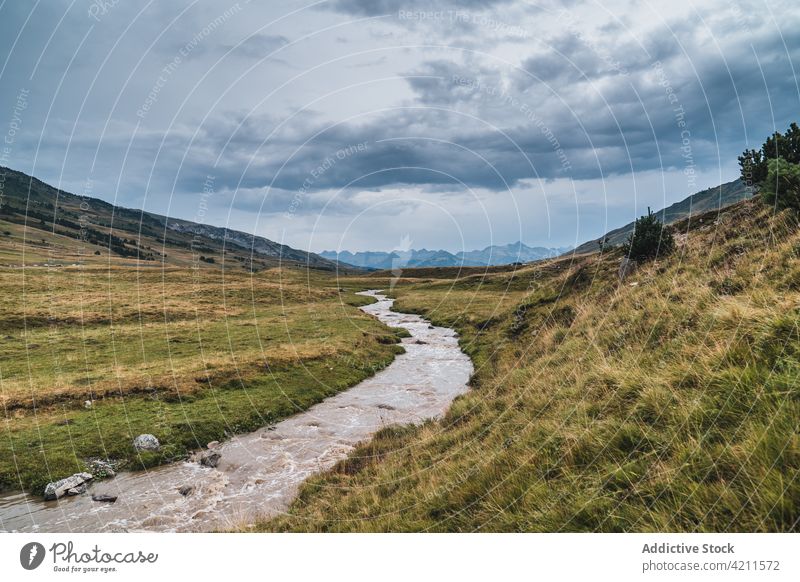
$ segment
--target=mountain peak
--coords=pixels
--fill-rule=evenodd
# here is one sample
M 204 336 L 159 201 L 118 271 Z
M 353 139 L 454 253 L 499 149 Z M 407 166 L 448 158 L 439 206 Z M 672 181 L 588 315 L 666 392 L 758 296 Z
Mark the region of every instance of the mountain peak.
M 361 251 L 354 253 L 347 251 L 322 251 L 321 257 L 364 268 L 385 270 L 400 267 L 414 268 L 421 267 L 495 266 L 520 262 L 525 263 L 557 256 L 569 250 L 567 247 L 558 248 L 530 247 L 518 241 L 501 246 L 491 245 L 481 250 L 463 251 L 454 254 L 444 250 L 429 250 L 425 248 L 400 252 L 370 251 Z

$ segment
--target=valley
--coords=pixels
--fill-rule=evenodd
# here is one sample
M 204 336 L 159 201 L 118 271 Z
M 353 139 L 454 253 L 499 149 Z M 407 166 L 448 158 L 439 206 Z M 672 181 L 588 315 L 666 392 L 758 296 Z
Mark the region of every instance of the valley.
M 398 312 L 417 314 L 438 326 L 458 331 L 458 344 L 474 365 L 469 391 L 457 397 L 439 420 L 422 417 L 348 445 L 355 448 L 309 476 L 285 513 L 213 527 L 269 531 L 790 531 L 798 527 L 800 452 L 797 378 L 800 313 L 799 235 L 792 210 L 773 212 L 757 198 L 725 199 L 673 220 L 674 252 L 623 270 L 624 250 L 613 245 L 526 264 L 362 270 L 274 244 L 187 223 L 164 234 L 167 218 L 147 232 L 134 215 L 113 226 L 100 218 L 75 230 L 69 213 L 81 208 L 68 194 L 38 186 L 39 206 L 57 213 L 26 220 L 19 195 L 2 215 L 1 374 L 6 438 L 0 444 L 0 486 L 40 494 L 46 484 L 106 460 L 125 473 L 165 465 L 181 467 L 198 449 L 282 422 L 380 373 L 404 352 L 405 332 L 361 311 L 372 299 L 355 293 L 383 288 Z M 135 450 L 131 442 L 139 434 L 154 434 L 161 445 L 156 451 Z

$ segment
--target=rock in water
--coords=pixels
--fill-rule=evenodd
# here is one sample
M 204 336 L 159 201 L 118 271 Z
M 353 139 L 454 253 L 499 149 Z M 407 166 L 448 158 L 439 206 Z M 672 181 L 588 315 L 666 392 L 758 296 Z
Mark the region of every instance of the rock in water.
M 92 500 L 96 502 L 103 502 L 114 503 L 119 497 L 111 495 L 104 494 L 92 495 Z
M 160 444 L 157 438 L 151 434 L 143 434 L 136 437 L 133 442 L 133 445 L 136 451 L 158 451 L 160 447 Z
M 75 495 L 85 491 L 85 483 L 93 478 L 91 474 L 87 473 L 76 473 L 71 476 L 49 484 L 45 487 L 44 494 L 44 500 L 55 500 L 67 494 Z M 83 485 L 83 491 L 78 490 Z M 71 490 L 77 491 L 72 494 Z
M 200 459 L 200 464 L 207 467 L 212 468 L 216 468 L 221 458 L 221 456 L 218 452 L 212 451 L 202 455 Z
M 67 490 L 66 495 L 71 496 L 81 495 L 87 491 L 87 486 L 85 483 L 76 487 L 70 488 L 72 489 Z
M 191 494 L 194 490 L 194 486 L 192 485 L 184 485 L 179 488 L 178 491 L 182 496 L 187 496 Z

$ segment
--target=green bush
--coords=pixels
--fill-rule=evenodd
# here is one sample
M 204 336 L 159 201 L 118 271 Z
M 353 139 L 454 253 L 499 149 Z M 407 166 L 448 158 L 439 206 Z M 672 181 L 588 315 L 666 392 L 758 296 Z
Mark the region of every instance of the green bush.
M 648 207 L 648 214 L 637 219 L 634 226 L 634 230 L 623 245 L 623 249 L 630 259 L 637 260 L 646 260 L 654 258 L 659 255 L 668 255 L 674 248 L 674 239 L 671 228 L 664 225 Z
M 765 140 L 760 150 L 751 149 L 745 151 L 738 157 L 741 173 L 741 178 L 747 186 L 760 188 L 766 182 L 769 161 L 775 159 L 782 158 L 792 164 L 800 164 L 800 127 L 795 123 L 791 123 L 785 133 L 775 132 Z
M 767 175 L 760 188 L 762 199 L 766 204 L 773 205 L 780 209 L 789 208 L 800 210 L 800 164 L 791 163 L 782 158 L 768 160 L 768 168 Z

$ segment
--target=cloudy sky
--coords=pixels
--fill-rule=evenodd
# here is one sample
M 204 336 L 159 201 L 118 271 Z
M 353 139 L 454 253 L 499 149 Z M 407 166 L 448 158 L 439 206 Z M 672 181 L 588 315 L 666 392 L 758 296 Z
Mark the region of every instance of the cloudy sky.
M 7 164 L 64 189 L 126 206 L 248 231 L 304 249 L 392 250 L 409 238 L 414 248 L 470 249 L 517 241 L 546 246 L 577 245 L 642 214 L 738 176 L 736 155 L 746 147 L 759 147 L 765 135 L 800 117 L 800 94 L 794 64 L 800 54 L 800 14 L 794 0 L 532 2 L 508 0 L 373 0 L 271 1 L 0 0 L 0 118 L 4 126 Z

